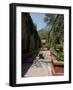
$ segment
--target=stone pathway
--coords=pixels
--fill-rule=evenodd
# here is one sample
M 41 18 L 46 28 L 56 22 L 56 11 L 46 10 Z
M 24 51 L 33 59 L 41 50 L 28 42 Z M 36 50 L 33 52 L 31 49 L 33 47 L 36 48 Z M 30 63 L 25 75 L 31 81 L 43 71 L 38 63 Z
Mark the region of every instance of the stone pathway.
M 24 76 L 25 77 L 34 77 L 47 76 L 51 76 L 52 74 L 51 69 L 52 65 L 50 56 L 50 52 L 48 51 L 42 51 L 44 58 L 45 59 L 39 58 L 39 54 L 42 52 L 40 51 L 38 55 L 36 57 L 31 66 L 31 63 L 24 63 L 23 67 L 24 66 L 23 68 L 25 68 L 25 64 L 26 64 L 26 67 L 30 66 L 28 70 L 28 72 L 27 70 Z

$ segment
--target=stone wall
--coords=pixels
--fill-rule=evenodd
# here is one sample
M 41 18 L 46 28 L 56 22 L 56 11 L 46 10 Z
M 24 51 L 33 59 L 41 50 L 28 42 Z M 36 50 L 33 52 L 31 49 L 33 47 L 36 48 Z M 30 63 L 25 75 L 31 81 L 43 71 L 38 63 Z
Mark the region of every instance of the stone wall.
M 22 55 L 28 54 L 27 55 L 27 57 L 29 52 L 31 55 L 32 51 L 33 53 L 39 49 L 40 47 L 40 39 L 38 33 L 36 29 L 37 29 L 33 23 L 33 22 L 29 13 L 22 13 L 22 22 L 21 20 L 22 24 Z M 24 59 L 25 59 L 25 58 L 24 57 Z

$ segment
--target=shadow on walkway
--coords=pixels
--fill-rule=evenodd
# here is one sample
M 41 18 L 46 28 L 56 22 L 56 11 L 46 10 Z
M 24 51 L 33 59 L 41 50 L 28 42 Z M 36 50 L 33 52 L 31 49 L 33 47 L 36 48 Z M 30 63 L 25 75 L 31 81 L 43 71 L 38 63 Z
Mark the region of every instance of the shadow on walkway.
M 24 77 L 24 76 L 27 72 L 33 63 L 33 62 L 36 58 L 39 52 L 39 51 L 35 53 L 31 56 L 31 57 L 26 60 L 24 60 L 24 64 L 22 61 L 22 77 Z

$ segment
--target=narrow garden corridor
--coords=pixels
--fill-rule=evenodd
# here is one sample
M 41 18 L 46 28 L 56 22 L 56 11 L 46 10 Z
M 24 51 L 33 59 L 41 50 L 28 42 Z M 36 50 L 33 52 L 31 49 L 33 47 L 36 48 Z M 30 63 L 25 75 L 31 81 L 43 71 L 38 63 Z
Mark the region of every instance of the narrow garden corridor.
M 64 15 L 50 14 L 30 13 L 22 13 L 22 70 L 21 68 L 22 72 L 21 73 L 22 77 L 33 77 L 50 76 L 59 76 L 64 75 Z M 40 21 L 38 21 L 38 19 L 40 16 Z M 41 22 L 41 26 L 40 24 Z M 47 21 L 44 21 L 45 20 Z

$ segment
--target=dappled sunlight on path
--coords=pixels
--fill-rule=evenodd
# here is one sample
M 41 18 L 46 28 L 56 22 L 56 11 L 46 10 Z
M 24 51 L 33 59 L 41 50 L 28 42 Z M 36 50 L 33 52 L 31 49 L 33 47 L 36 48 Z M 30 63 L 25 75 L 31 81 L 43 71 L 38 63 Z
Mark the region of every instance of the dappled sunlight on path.
M 47 51 L 40 51 L 39 54 L 36 57 L 32 64 L 26 73 L 24 74 L 24 77 L 40 77 L 40 76 L 51 76 L 52 75 L 51 69 L 52 69 L 51 57 L 50 57 L 50 51 L 47 50 Z M 39 55 L 41 53 L 42 53 L 44 58 L 39 58 Z M 26 67 L 29 66 L 30 63 L 27 63 Z M 24 63 L 25 64 L 25 63 Z M 24 65 L 25 66 L 25 65 Z M 25 68 L 25 67 L 24 67 Z

